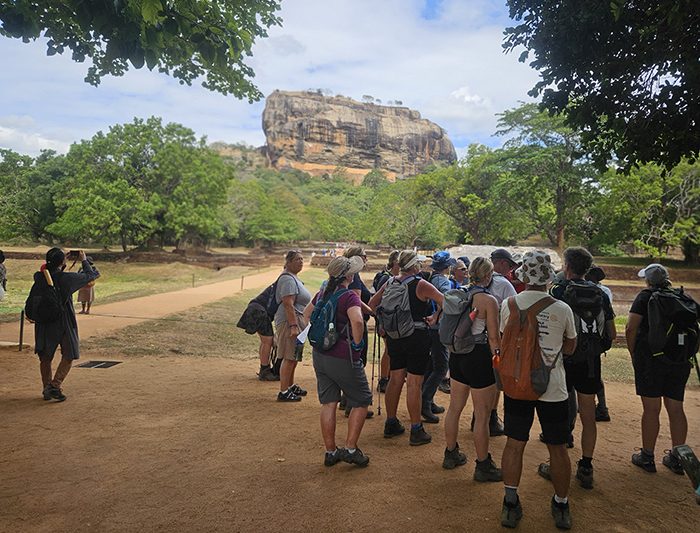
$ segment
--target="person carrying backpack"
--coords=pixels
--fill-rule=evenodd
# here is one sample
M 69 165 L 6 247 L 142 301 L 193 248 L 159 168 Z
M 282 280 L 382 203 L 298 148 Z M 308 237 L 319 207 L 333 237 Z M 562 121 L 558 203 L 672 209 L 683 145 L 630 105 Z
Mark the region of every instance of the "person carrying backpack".
M 386 402 L 387 418 L 384 428 L 384 437 L 389 438 L 403 434 L 406 430 L 397 417 L 398 405 L 404 381 L 407 385 L 407 396 L 406 401 L 411 421 L 410 445 L 417 446 L 431 442 L 431 436 L 425 431 L 421 422 L 421 388 L 430 353 L 430 338 L 428 332 L 428 326 L 436 323 L 442 307 L 443 295 L 438 290 L 419 275 L 420 269 L 419 262 L 426 259 L 410 249 L 400 252 L 399 259 L 400 276 L 391 278 L 370 300 L 369 305 L 377 315 L 380 334 L 385 336 L 390 362 L 390 379 L 386 391 Z M 431 314 L 431 299 L 437 303 L 437 311 Z
M 376 274 L 373 283 L 373 288 L 375 293 L 393 276 L 398 276 L 400 271 L 398 263 L 399 250 L 394 250 L 389 254 L 386 267 L 380 272 Z M 385 393 L 389 380 L 389 358 L 386 346 L 386 342 L 384 340 L 384 348 L 380 362 L 380 377 L 378 385 L 378 392 Z
M 523 511 L 517 492 L 521 477 L 523 456 L 536 411 L 550 456 L 551 474 L 555 492 L 550 505 L 556 527 L 568 529 L 572 526 L 568 501 L 571 467 L 565 444 L 568 436 L 568 396 L 562 355 L 572 354 L 576 346 L 576 331 L 573 314 L 569 306 L 547 295 L 547 286 L 555 278 L 550 256 L 540 249 L 524 253 L 522 265 L 516 271 L 517 278 L 526 284 L 526 290 L 507 300 L 501 307 L 500 328 L 502 333 L 501 352 L 494 355 L 494 367 L 504 395 L 504 428 L 507 439 L 502 458 L 502 469 L 505 493 L 500 521 L 504 527 L 515 528 L 522 517 Z
M 630 309 L 625 334 L 634 369 L 636 394 L 641 397 L 643 412 L 641 421 L 642 449 L 632 456 L 632 463 L 648 472 L 656 472 L 654 453 L 659 431 L 659 418 L 662 401 L 668 414 L 672 445 L 672 449 L 663 456 L 662 464 L 677 474 L 684 474 L 675 448 L 686 443 L 687 433 L 687 421 L 683 404 L 685 388 L 691 369 L 691 360 L 698 351 L 698 304 L 680 289 L 672 289 L 668 271 L 661 264 L 653 263 L 638 272 L 638 276 L 645 279 L 647 286 L 637 295 Z
M 321 429 L 326 451 L 324 461 L 325 466 L 332 466 L 342 461 L 362 467 L 368 466 L 369 458 L 356 446 L 372 400 L 372 393 L 368 383 L 361 356 L 365 341 L 361 299 L 356 293 L 348 288 L 354 276 L 364 268 L 364 262 L 359 256 L 333 258 L 327 268 L 329 278 L 324 290 L 317 293 L 304 311 L 305 320 L 310 323 L 308 338 L 313 347 L 312 352 L 314 370 L 316 375 L 319 400 L 321 404 Z M 342 393 L 350 410 L 345 448 L 337 448 L 335 436 L 337 407 Z
M 61 388 L 72 366 L 73 361 L 79 359 L 79 342 L 78 329 L 71 295 L 90 282 L 96 280 L 100 275 L 96 268 L 88 262 L 84 251 L 78 251 L 78 257 L 82 264 L 81 273 L 64 272 L 66 265 L 66 255 L 62 249 L 54 247 L 46 253 L 46 262 L 39 272 L 34 273 L 34 282 L 25 306 L 25 313 L 28 319 L 34 322 L 35 332 L 35 352 L 39 358 L 43 390 L 43 399 L 47 401 L 53 399 L 61 402 L 67 399 Z M 61 349 L 61 360 L 55 372 L 52 371 L 52 361 L 59 345 Z
M 424 422 L 429 423 L 438 423 L 440 418 L 436 415 L 444 412 L 445 408 L 435 404 L 434 397 L 440 384 L 447 374 L 448 368 L 448 351 L 440 341 L 438 330 L 439 325 L 435 324 L 428 329 L 431 342 L 430 356 L 422 387 L 422 400 L 421 415 Z M 449 269 L 456 264 L 456 260 L 450 256 L 449 251 L 439 251 L 432 256 L 431 273 L 429 281 L 440 293 L 444 294 L 452 288 L 448 275 Z M 433 304 L 433 309 L 436 309 L 436 304 Z
M 584 247 L 569 247 L 563 253 L 565 279 L 553 285 L 550 292 L 553 297 L 566 302 L 573 311 L 577 334 L 577 347 L 573 355 L 565 359 L 567 389 L 569 393 L 569 426 L 570 430 L 568 443 L 573 443 L 572 433 L 578 411 L 582 424 L 581 447 L 583 456 L 577 463 L 576 478 L 583 488 L 589 489 L 593 488 L 593 467 L 592 462 L 597 436 L 595 405 L 596 394 L 602 386 L 601 371 L 601 354 L 609 349 L 616 334 L 614 319 L 615 315 L 607 295 L 592 282 L 583 279 L 592 265 L 593 257 Z M 549 479 L 549 465 L 542 463 L 539 474 Z
M 445 295 L 445 302 L 439 331 L 441 341 L 447 340 L 450 347 L 449 366 L 451 381 L 450 401 L 445 420 L 445 432 L 446 448 L 444 452 L 443 468 L 451 469 L 466 463 L 466 455 L 461 452 L 457 441 L 460 417 L 471 391 L 475 412 L 474 441 L 476 452 L 474 480 L 479 482 L 502 481 L 502 471 L 498 469 L 489 452 L 489 418 L 497 390 L 492 364 L 492 353 L 500 353 L 499 310 L 496 299 L 484 289 L 491 281 L 493 266 L 489 259 L 477 256 L 471 264 L 469 274 L 470 284 L 468 288 L 452 290 Z

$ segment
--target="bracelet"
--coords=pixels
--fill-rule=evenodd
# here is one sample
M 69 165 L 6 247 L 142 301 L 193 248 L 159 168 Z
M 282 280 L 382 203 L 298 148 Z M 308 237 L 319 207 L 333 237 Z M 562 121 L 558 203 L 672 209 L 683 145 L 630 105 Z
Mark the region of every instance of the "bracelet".
M 355 343 L 353 340 L 351 343 L 351 347 L 353 351 L 361 351 L 363 350 L 365 346 L 365 342 L 364 338 L 363 338 L 360 343 Z

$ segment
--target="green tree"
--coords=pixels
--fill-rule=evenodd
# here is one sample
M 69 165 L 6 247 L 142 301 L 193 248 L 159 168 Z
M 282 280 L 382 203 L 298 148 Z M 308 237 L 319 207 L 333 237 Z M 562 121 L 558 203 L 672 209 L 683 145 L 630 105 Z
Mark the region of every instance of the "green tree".
M 47 56 L 71 50 L 73 60 L 82 62 L 88 57 L 92 62 L 84 81 L 96 86 L 104 75 L 122 76 L 132 66 L 138 69 L 144 66 L 168 74 L 189 85 L 197 78 L 204 76 L 203 87 L 251 101 L 258 100 L 263 96 L 251 81 L 255 73 L 245 62 L 245 57 L 252 55 L 252 47 L 257 37 L 267 37 L 267 29 L 282 22 L 276 13 L 280 8 L 279 0 L 223 0 L 216 2 L 205 0 L 16 0 L 0 2 L 0 34 L 28 42 L 42 36 L 47 38 Z
M 549 239 L 551 243 L 560 249 L 564 249 L 567 233 L 581 233 L 582 228 L 584 200 L 598 178 L 595 170 L 584 155 L 579 135 L 567 127 L 563 116 L 551 116 L 545 112 L 539 112 L 537 104 L 525 104 L 499 115 L 497 135 L 508 136 L 501 159 L 507 162 L 510 171 L 504 174 L 498 189 L 499 193 L 510 198 L 514 209 L 523 213 L 535 223 L 536 229 Z
M 535 97 L 541 96 L 543 108 L 554 114 L 565 113 L 568 125 L 580 132 L 584 145 L 593 155 L 599 170 L 604 171 L 613 155 L 627 171 L 637 163 L 658 162 L 670 169 L 684 157 L 696 158 L 700 147 L 700 70 L 698 66 L 698 37 L 700 33 L 700 11 L 695 0 L 658 0 L 654 2 L 639 2 L 627 0 L 590 0 L 584 4 L 574 0 L 508 0 L 510 15 L 519 24 L 506 29 L 504 47 L 508 52 L 524 46 L 520 59 L 523 63 L 533 54 L 530 65 L 540 72 L 540 80 L 528 94 Z
M 386 174 L 382 170 L 378 169 L 373 169 L 365 175 L 362 182 L 362 186 L 373 188 L 377 188 L 387 184 L 388 180 Z

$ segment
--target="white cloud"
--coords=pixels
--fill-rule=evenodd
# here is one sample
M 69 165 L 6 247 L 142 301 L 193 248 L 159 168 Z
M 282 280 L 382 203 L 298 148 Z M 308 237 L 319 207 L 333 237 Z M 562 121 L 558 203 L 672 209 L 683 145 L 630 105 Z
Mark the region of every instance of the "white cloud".
M 322 88 L 359 99 L 365 93 L 384 100 L 399 100 L 445 128 L 459 149 L 472 141 L 500 144 L 500 139 L 489 138 L 495 130 L 495 114 L 528 98 L 526 94 L 535 82 L 538 75 L 517 60 L 517 54 L 504 55 L 501 46 L 503 29 L 508 23 L 506 8 L 497 0 L 444 0 L 435 19 L 421 19 L 423 0 L 306 0 L 282 3 L 283 26 L 270 29 L 269 38 L 257 42 L 249 62 L 256 72 L 255 82 L 265 95 L 276 89 L 291 90 Z M 16 40 L 0 38 L 0 99 L 5 114 L 32 118 L 35 125 L 10 127 L 35 140 L 33 146 L 54 140 L 68 147 L 70 141 L 88 137 L 116 123 L 128 122 L 135 116 L 161 115 L 165 121 L 178 121 L 210 139 L 261 145 L 264 141 L 261 125 L 262 103 L 250 104 L 196 87 L 181 86 L 175 79 L 144 69 L 129 72 L 122 78 L 105 78 L 97 89 L 83 82 L 88 65 L 73 62 L 68 55 L 46 57 L 43 43 L 24 44 Z M 0 138 L 0 147 L 10 142 L 17 147 L 16 132 Z

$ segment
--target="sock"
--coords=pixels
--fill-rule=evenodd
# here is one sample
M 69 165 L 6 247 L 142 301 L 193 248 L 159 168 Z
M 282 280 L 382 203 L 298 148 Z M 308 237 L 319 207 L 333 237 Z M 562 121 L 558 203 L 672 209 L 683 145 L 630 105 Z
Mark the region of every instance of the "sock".
M 416 431 L 420 430 L 423 426 L 423 424 L 422 423 L 419 423 L 415 424 L 411 424 L 411 431 Z
M 269 364 L 267 365 L 260 365 L 260 370 L 261 372 L 267 369 L 270 369 L 270 365 Z
M 579 462 L 579 466 L 581 466 L 587 468 L 592 468 L 592 458 L 583 456 Z
M 476 459 L 476 463 L 478 464 L 482 464 L 490 462 L 491 458 L 491 454 L 490 453 L 486 456 L 488 457 L 482 461 Z
M 554 497 L 554 501 L 559 504 L 567 504 L 568 502 L 568 497 L 565 497 L 561 498 L 555 494 Z
M 517 489 L 518 487 L 509 486 L 505 485 L 505 501 L 509 504 L 516 505 L 518 501 Z
M 331 450 L 326 450 L 326 454 L 329 455 L 335 455 L 338 451 L 337 446 L 335 449 Z
M 357 448 L 346 448 L 346 451 L 350 454 L 351 454 L 355 453 L 356 449 Z

